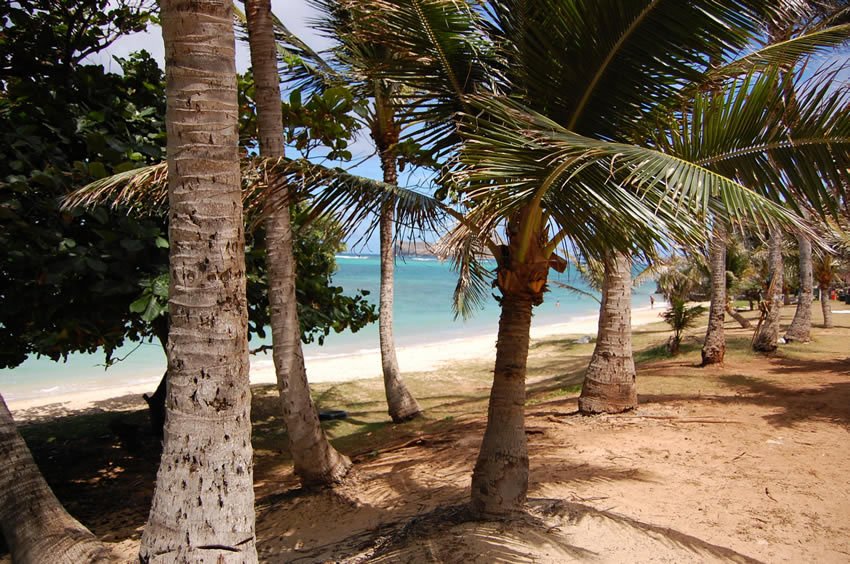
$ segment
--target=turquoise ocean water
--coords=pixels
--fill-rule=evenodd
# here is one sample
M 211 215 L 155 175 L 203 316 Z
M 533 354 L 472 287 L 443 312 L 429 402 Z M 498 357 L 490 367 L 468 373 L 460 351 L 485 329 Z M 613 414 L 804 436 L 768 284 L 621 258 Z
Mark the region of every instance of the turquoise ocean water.
M 494 299 L 487 300 L 485 307 L 468 320 L 454 320 L 451 301 L 457 278 L 447 264 L 428 257 L 409 257 L 396 261 L 395 282 L 394 328 L 397 347 L 451 340 L 495 332 L 498 320 L 498 305 Z M 149 383 L 153 391 L 167 364 L 160 345 L 152 343 L 137 344 L 129 343 L 115 354 L 126 359 L 105 370 L 103 354 L 73 354 L 67 362 L 53 362 L 48 359 L 31 359 L 15 369 L 0 371 L 0 392 L 10 401 L 106 388 Z M 598 303 L 589 297 L 578 295 L 551 283 L 545 303 L 535 309 L 534 326 L 562 323 L 598 312 Z M 337 256 L 338 271 L 333 282 L 349 292 L 359 289 L 370 290 L 370 302 L 378 303 L 379 258 L 372 255 L 346 255 Z M 325 340 L 324 347 L 314 343 L 304 346 L 305 357 L 338 356 L 378 349 L 377 323 L 358 332 L 331 333 Z M 633 299 L 634 307 L 649 306 L 649 295 L 654 289 L 654 283 L 649 283 L 634 290 Z M 553 274 L 551 279 L 587 289 L 586 285 L 568 270 L 564 275 Z M 271 356 L 257 355 L 251 362 L 265 362 Z

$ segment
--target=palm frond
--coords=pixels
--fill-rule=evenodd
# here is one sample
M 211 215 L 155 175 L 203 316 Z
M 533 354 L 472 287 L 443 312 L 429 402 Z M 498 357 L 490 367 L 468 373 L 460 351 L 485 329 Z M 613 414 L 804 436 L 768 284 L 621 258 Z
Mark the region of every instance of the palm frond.
M 516 87 L 513 93 L 522 96 L 526 105 L 572 131 L 605 139 L 622 140 L 651 108 L 675 96 L 683 86 L 698 81 L 714 60 L 722 59 L 725 53 L 738 51 L 758 35 L 765 21 L 785 16 L 784 11 L 776 2 L 735 0 L 702 0 L 685 2 L 593 0 L 564 3 L 557 0 L 543 0 L 531 3 L 518 0 L 492 0 L 484 4 L 489 34 L 504 52 L 509 83 Z
M 569 230 L 572 240 L 590 246 L 620 240 L 623 250 L 629 250 L 630 242 L 639 241 L 643 249 L 651 249 L 653 243 L 673 235 L 694 242 L 704 237 L 704 218 L 713 213 L 739 221 L 745 219 L 768 224 L 778 223 L 807 229 L 795 215 L 733 180 L 674 155 L 639 146 L 601 141 L 576 134 L 513 101 L 488 99 L 475 101 L 482 114 L 467 117 L 460 127 L 465 142 L 452 180 L 464 186 L 465 193 L 474 206 L 468 214 L 470 220 L 486 228 L 526 205 L 538 194 L 539 186 L 550 186 L 541 203 L 562 228 Z M 595 257 L 604 247 L 588 253 Z
M 777 69 L 766 73 L 751 73 L 738 80 L 727 82 L 722 89 L 699 93 L 687 108 L 656 127 L 653 143 L 662 151 L 678 156 L 729 177 L 735 177 L 762 194 L 797 209 L 804 207 L 812 209 L 821 215 L 838 212 L 839 201 L 847 197 L 848 171 L 850 164 L 850 85 L 838 85 L 836 79 L 841 68 L 828 67 L 794 84 L 791 75 L 782 77 Z
M 458 222 L 437 244 L 435 252 L 441 260 L 449 259 L 452 269 L 458 273 L 458 280 L 454 291 L 452 306 L 455 318 L 470 319 L 476 310 L 480 310 L 488 299 L 492 288 L 493 274 L 481 261 L 481 257 L 488 257 L 487 247 L 477 234 L 466 225 Z
M 347 233 L 366 224 L 368 232 L 377 226 L 378 212 L 387 201 L 392 201 L 395 208 L 399 238 L 411 237 L 420 232 L 440 231 L 447 207 L 426 194 L 351 174 L 340 169 L 330 169 L 303 159 L 273 158 L 258 158 L 242 159 L 241 168 L 245 214 L 251 225 L 258 225 L 274 207 L 268 205 L 290 205 L 300 201 L 308 201 L 311 209 L 310 218 L 333 216 Z M 63 208 L 84 207 L 103 205 L 125 208 L 132 214 L 153 215 L 166 213 L 168 204 L 167 163 L 132 170 L 99 180 L 69 194 L 63 201 Z
M 749 74 L 756 70 L 765 70 L 794 67 L 804 58 L 814 55 L 825 54 L 843 46 L 850 40 L 850 24 L 841 24 L 821 29 L 782 41 L 767 45 L 737 59 L 712 69 L 706 73 L 705 82 L 709 83 L 732 77 Z

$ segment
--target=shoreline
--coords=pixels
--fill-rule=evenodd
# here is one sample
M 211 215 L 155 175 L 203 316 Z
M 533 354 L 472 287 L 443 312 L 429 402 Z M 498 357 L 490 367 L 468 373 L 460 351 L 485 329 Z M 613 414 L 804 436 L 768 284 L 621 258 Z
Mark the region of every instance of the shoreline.
M 495 326 L 491 332 L 460 338 L 399 347 L 396 352 L 402 373 L 434 371 L 446 363 L 458 360 L 495 360 L 496 330 Z M 39 411 L 49 406 L 51 411 L 75 411 L 93 408 L 96 403 L 137 394 L 140 403 L 142 393 L 153 393 L 157 382 L 119 385 L 106 388 L 15 400 L 7 400 L 8 407 L 18 421 L 23 422 L 40 415 L 25 413 L 29 411 Z M 339 382 L 382 377 L 380 351 L 375 349 L 347 354 L 305 358 L 309 383 Z M 597 331 L 598 314 L 575 317 L 561 323 L 550 323 L 535 327 L 532 321 L 531 336 L 532 341 L 555 336 L 566 335 L 595 336 Z M 276 383 L 275 371 L 270 355 L 252 358 L 250 373 L 250 385 Z M 665 304 L 657 302 L 655 310 L 648 307 L 632 309 L 632 328 L 659 321 L 659 313 L 663 311 Z

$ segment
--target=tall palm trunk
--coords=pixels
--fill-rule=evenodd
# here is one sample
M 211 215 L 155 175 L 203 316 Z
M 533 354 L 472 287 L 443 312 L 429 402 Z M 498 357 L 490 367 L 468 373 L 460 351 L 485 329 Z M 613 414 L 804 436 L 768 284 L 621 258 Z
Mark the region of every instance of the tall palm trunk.
M 284 418 L 295 472 L 305 485 L 335 484 L 345 477 L 351 465 L 350 460 L 335 450 L 328 441 L 321 426 L 309 389 L 300 338 L 300 328 L 297 311 L 295 280 L 295 268 L 290 211 L 285 191 L 271 200 L 266 224 L 266 256 L 269 285 L 270 317 L 273 342 L 273 356 Z M 252 65 L 254 71 L 260 153 L 267 157 L 284 157 L 282 112 L 276 50 L 271 13 L 270 0 L 246 0 L 246 9 Z
M 389 415 L 395 423 L 399 423 L 415 418 L 421 414 L 421 408 L 403 381 L 398 364 L 393 333 L 394 271 L 393 229 L 394 211 L 394 202 L 388 201 L 382 206 L 380 218 L 380 250 L 381 272 L 379 304 L 379 335 L 384 383 Z M 371 131 L 380 155 L 384 182 L 393 185 L 397 185 L 397 171 L 395 147 L 399 139 L 399 128 L 396 122 L 392 108 L 380 84 L 376 88 L 376 117 Z
M 701 353 L 702 357 L 702 366 L 723 363 L 726 347 L 724 330 L 725 312 L 727 307 L 726 284 L 726 229 L 722 220 L 716 217 L 713 229 L 713 234 L 710 249 L 711 298 L 707 331 Z
M 10 550 L 13 562 L 23 564 L 39 564 L 48 562 L 59 564 L 75 564 L 83 562 L 113 562 L 118 560 L 108 547 L 95 538 L 91 532 L 66 512 L 44 479 L 25 442 L 18 432 L 4 400 L 0 394 L 0 490 L 0 524 L 3 536 Z
M 831 328 L 834 326 L 832 316 L 831 306 L 829 298 L 829 284 L 820 284 L 820 297 L 823 320 L 823 328 Z
M 631 333 L 631 258 L 624 253 L 604 257 L 605 272 L 604 276 L 596 345 L 585 376 L 579 401 L 579 411 L 584 414 L 607 413 L 618 413 L 637 408 L 636 374 L 632 352 Z
M 498 258 L 497 285 L 502 295 L 493 384 L 489 401 L 487 426 L 472 477 L 471 494 L 471 510 L 478 517 L 495 517 L 521 511 L 526 500 L 528 484 L 528 456 L 524 420 L 525 385 L 532 307 L 542 302 L 550 262 L 541 248 L 541 229 L 532 227 L 530 244 L 523 258 L 520 252 L 520 224 L 530 220 L 521 213 L 508 227 L 509 245 L 502 247 L 502 256 Z
M 813 294 L 813 278 L 812 245 L 808 238 L 803 234 L 799 232 L 798 237 L 800 293 L 794 317 L 790 326 L 785 335 L 787 341 L 809 342 L 811 338 L 811 325 Z
M 753 339 L 753 350 L 761 352 L 773 352 L 778 346 L 778 341 L 780 326 L 781 309 L 783 305 L 783 277 L 782 244 L 781 230 L 774 228 L 771 232 L 769 243 L 769 273 L 770 281 L 766 295 L 760 306 L 762 310 L 762 316 L 760 320 Z
M 257 563 L 253 483 L 244 251 L 245 247 L 240 182 L 237 121 L 238 111 L 231 2 L 216 0 L 196 0 L 190 3 L 162 0 L 161 10 L 166 66 L 170 260 L 168 378 L 163 451 L 149 518 L 141 540 L 140 562 L 186 562 Z

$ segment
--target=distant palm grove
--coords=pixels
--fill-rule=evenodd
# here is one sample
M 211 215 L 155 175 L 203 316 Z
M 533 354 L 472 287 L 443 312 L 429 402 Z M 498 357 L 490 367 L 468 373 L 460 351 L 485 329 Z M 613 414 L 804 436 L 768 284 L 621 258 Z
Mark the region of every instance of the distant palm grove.
M 646 278 L 658 287 L 672 331 L 665 354 L 678 354 L 685 331 L 708 313 L 700 356 L 704 368 L 725 363 L 727 316 L 752 331 L 752 350 L 771 355 L 781 344 L 810 342 L 813 325 L 832 327 L 831 294 L 848 284 L 850 201 L 850 83 L 847 72 L 850 8 L 839 0 L 314 0 L 312 25 L 331 47 L 319 51 L 291 31 L 287 6 L 274 15 L 270 0 L 125 1 L 89 0 L 22 0 L 0 9 L 0 226 L 0 361 L 8 369 L 35 355 L 60 360 L 73 353 L 105 350 L 108 363 L 121 343 L 156 340 L 166 351 L 168 366 L 157 392 L 145 397 L 161 451 L 153 496 L 138 555 L 140 562 L 258 562 L 249 371 L 249 336 L 270 334 L 280 414 L 298 488 L 333 490 L 358 487 L 358 457 L 331 442 L 311 392 L 301 343 L 377 321 L 387 419 L 403 427 L 430 415 L 399 367 L 393 331 L 394 268 L 398 246 L 422 241 L 457 272 L 454 311 L 467 318 L 486 300 L 497 299 L 500 311 L 487 416 L 469 488 L 457 501 L 471 522 L 519 518 L 527 512 L 530 466 L 525 412 L 532 313 L 546 298 L 551 272 L 577 271 L 600 295 L 598 329 L 577 402 L 580 415 L 615 414 L 637 410 L 639 381 L 632 341 L 632 286 Z M 14 563 L 112 562 L 118 554 L 67 512 L 47 485 L 0 395 L 0 522 Z M 332 285 L 334 257 L 352 233 L 374 232 L 379 239 L 381 272 L 377 311 L 360 292 L 350 296 Z M 89 62 L 118 38 L 160 23 L 165 69 L 143 51 L 119 60 L 120 74 Z M 355 139 L 367 141 L 382 177 L 369 179 L 349 171 Z M 234 56 L 236 41 L 250 49 L 250 72 L 238 75 Z M 793 300 L 796 315 L 783 333 L 779 312 Z M 759 314 L 754 325 L 738 311 L 745 302 Z M 404 186 L 408 167 L 428 185 Z

